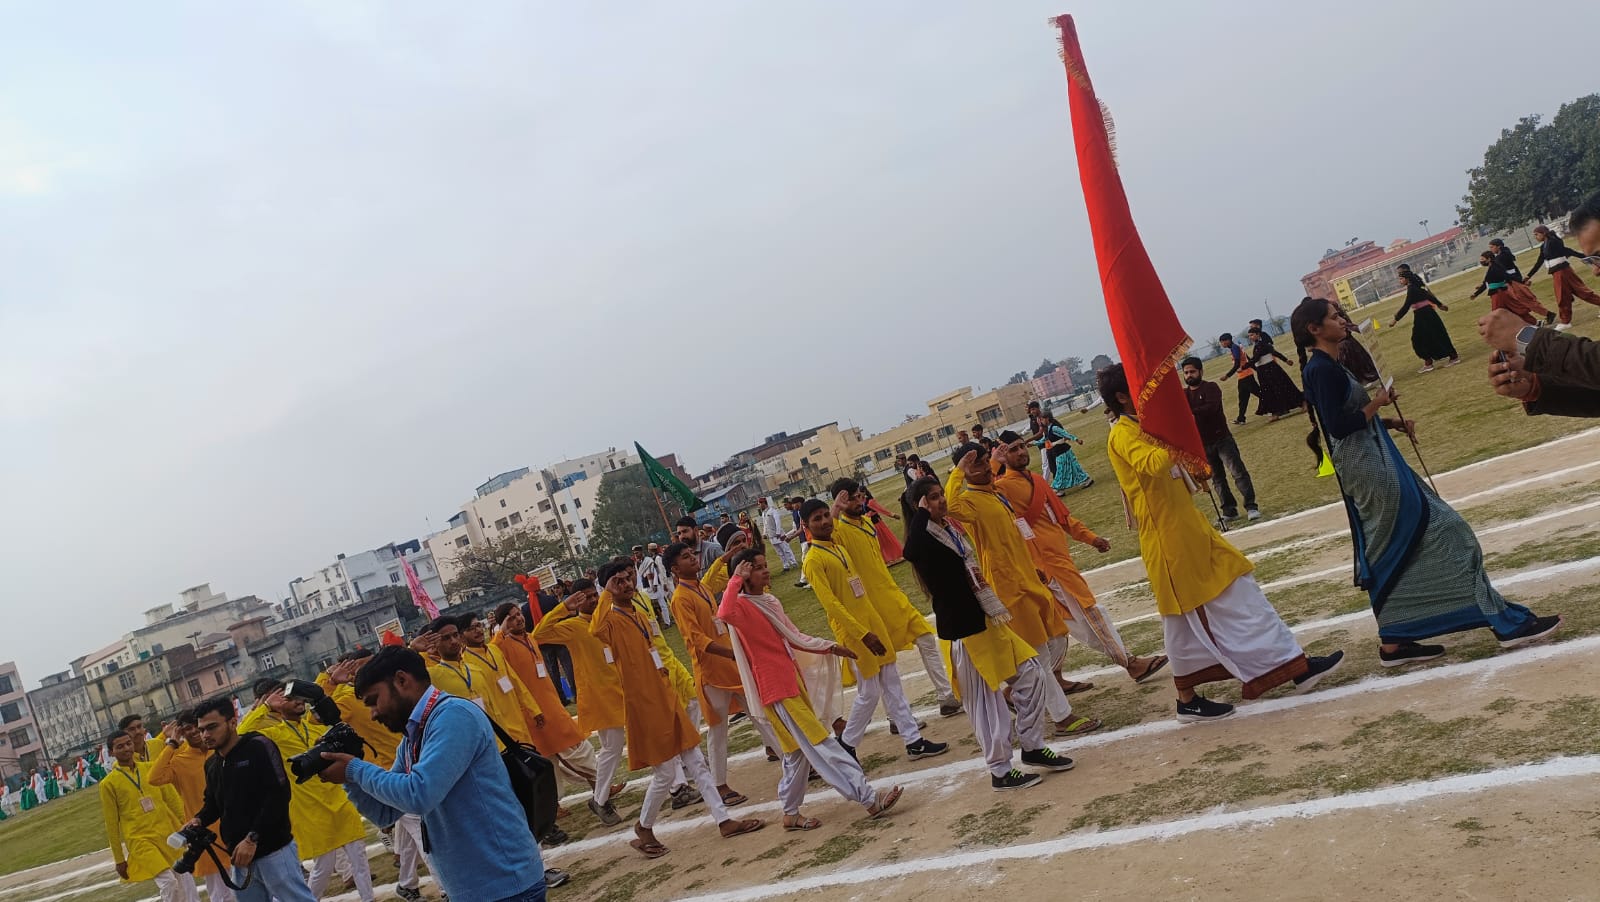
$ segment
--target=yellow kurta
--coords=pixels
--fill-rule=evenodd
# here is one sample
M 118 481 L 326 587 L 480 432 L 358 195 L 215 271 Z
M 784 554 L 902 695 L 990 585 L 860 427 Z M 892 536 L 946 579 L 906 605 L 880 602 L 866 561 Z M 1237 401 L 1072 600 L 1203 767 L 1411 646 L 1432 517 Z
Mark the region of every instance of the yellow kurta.
M 102 816 L 115 864 L 128 864 L 128 881 L 135 882 L 148 880 L 169 869 L 182 853 L 167 846 L 166 838 L 181 827 L 186 820 L 179 796 L 172 785 L 155 785 L 150 778 L 151 763 L 135 760 L 132 767 L 114 766 L 98 786 Z M 145 811 L 146 804 L 140 800 L 147 800 L 151 810 Z
M 776 704 L 765 705 L 768 723 L 779 742 L 780 750 L 785 754 L 797 751 L 800 746 L 775 713 L 780 706 L 790 716 L 811 745 L 816 746 L 833 736 L 831 730 L 820 722 L 811 705 L 807 693 L 803 692 L 798 695 L 782 699 Z
M 875 677 L 882 667 L 895 661 L 895 648 L 889 637 L 889 631 L 877 609 L 864 594 L 857 598 L 851 582 L 852 578 L 859 578 L 848 551 L 838 544 L 813 539 L 802 566 L 802 571 L 828 618 L 829 625 L 839 644 L 855 652 L 857 658 L 849 662 L 863 678 Z M 873 634 L 885 645 L 885 654 L 879 655 L 868 649 L 862 640 L 869 633 Z
M 898 650 L 910 649 L 918 637 L 933 632 L 925 617 L 915 608 L 889 572 L 873 524 L 869 519 L 845 514 L 836 519 L 834 538 L 847 552 L 857 574 L 863 581 L 868 599 L 877 610 L 889 633 L 883 640 L 891 647 Z
M 1071 555 L 1069 537 L 1085 544 L 1092 544 L 1099 536 L 1069 513 L 1064 524 L 1058 523 L 1048 502 L 1041 506 L 1038 517 L 1030 518 L 1025 515 L 1031 505 L 1036 484 L 1029 472 L 1009 471 L 995 480 L 996 487 L 1011 503 L 1013 509 L 1023 513 L 1036 538 L 1026 543 L 1034 566 L 1056 581 L 1084 608 L 1095 606 L 1096 599 Z M 1064 610 L 1063 616 L 1070 617 Z
M 701 738 L 667 677 L 651 655 L 655 651 L 646 617 L 629 603 L 615 604 L 609 593 L 602 593 L 590 626 L 591 632 L 613 652 L 615 668 L 623 684 L 629 768 L 638 769 L 661 764 L 698 745 Z
M 474 682 L 481 685 L 486 712 L 494 722 L 520 743 L 532 745 L 532 738 L 527 729 L 526 720 L 542 713 L 541 708 L 521 680 L 520 676 L 508 665 L 500 649 L 487 645 L 482 648 L 465 648 L 462 659 L 476 672 Z
M 251 731 L 260 731 L 263 721 L 272 715 L 270 711 L 264 704 L 258 703 L 243 714 L 236 729 L 241 734 Z
M 1254 566 L 1213 528 L 1194 503 L 1185 481 L 1175 473 L 1175 464 L 1168 452 L 1147 439 L 1134 419 L 1125 416 L 1113 426 L 1108 437 L 1107 454 L 1137 522 L 1142 557 L 1161 615 L 1174 616 L 1196 609 L 1221 594 L 1235 579 L 1251 572 Z
M 567 648 L 573 663 L 577 694 L 578 729 L 585 734 L 625 726 L 624 694 L 620 677 L 615 667 L 605 661 L 605 644 L 591 633 L 590 620 L 570 611 L 563 602 L 543 616 L 532 634 L 538 643 L 562 645 Z
M 525 720 L 534 745 L 546 758 L 576 746 L 586 738 L 561 702 L 559 694 L 550 676 L 540 648 L 530 635 L 516 636 L 503 632 L 490 641 L 502 652 L 511 668 L 516 672 L 544 715 L 545 721 L 543 727 L 536 725 L 530 712 Z
M 368 708 L 355 694 L 352 686 L 348 684 L 335 686 L 327 673 L 318 675 L 316 682 L 336 703 L 341 713 L 342 720 L 350 725 L 361 738 L 370 745 L 371 761 L 387 771 L 393 764 L 401 734 L 394 733 L 373 719 Z
M 275 743 L 284 762 L 285 772 L 291 775 L 290 817 L 292 832 L 301 859 L 314 859 L 365 836 L 365 826 L 359 814 L 340 786 L 313 778 L 303 783 L 294 783 L 287 760 L 309 749 L 328 729 L 303 716 L 298 722 L 287 722 L 274 715 L 262 720 L 257 730 Z
M 949 516 L 961 522 L 973 542 L 983 577 L 1012 614 L 1011 629 L 1033 648 L 1043 647 L 1051 637 L 1067 633 L 1059 606 L 1046 586 L 1040 581 L 1022 535 L 1015 522 L 1017 516 L 992 486 L 970 486 L 960 468 L 952 468 L 945 487 Z
M 182 816 L 185 821 L 194 816 L 203 806 L 206 781 L 204 770 L 205 762 L 211 753 L 202 749 L 197 749 L 185 742 L 175 749 L 163 743 L 161 752 L 151 766 L 150 780 L 153 785 L 169 786 L 177 792 L 182 806 Z M 210 855 L 203 855 L 196 861 L 195 876 L 204 877 L 219 872 Z M 227 853 L 219 849 L 218 854 L 225 864 L 231 864 Z M 216 827 L 214 822 L 205 826 L 215 832 Z
M 714 598 L 720 599 L 731 577 L 728 565 L 728 555 L 723 555 L 718 557 L 707 571 L 701 578 L 701 583 Z
M 1036 652 L 1014 631 L 1007 625 L 987 620 L 984 632 L 963 638 L 961 641 L 969 659 L 984 681 L 991 689 L 998 690 L 1008 681 L 1015 677 L 1020 664 L 1037 656 Z M 947 672 L 954 674 L 955 670 L 951 655 L 951 641 L 941 640 L 940 645 Z M 959 680 L 951 679 L 952 691 L 960 698 Z

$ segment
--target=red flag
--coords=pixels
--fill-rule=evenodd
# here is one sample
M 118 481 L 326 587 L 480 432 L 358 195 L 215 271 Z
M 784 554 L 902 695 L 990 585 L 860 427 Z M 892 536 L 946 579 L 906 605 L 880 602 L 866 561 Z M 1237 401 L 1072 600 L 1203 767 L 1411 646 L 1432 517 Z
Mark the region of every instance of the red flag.
M 1116 166 L 1110 115 L 1091 85 L 1071 15 L 1061 15 L 1054 20 L 1060 31 L 1061 55 L 1066 68 L 1072 124 L 1080 176 L 1110 324 L 1128 378 L 1142 431 L 1194 474 L 1210 474 L 1203 445 L 1179 380 L 1178 361 L 1187 354 L 1193 342 L 1183 329 L 1138 234 Z
M 431 619 L 439 617 L 439 610 L 425 589 L 421 584 L 413 568 L 403 554 L 400 555 L 404 575 L 415 605 L 424 614 Z

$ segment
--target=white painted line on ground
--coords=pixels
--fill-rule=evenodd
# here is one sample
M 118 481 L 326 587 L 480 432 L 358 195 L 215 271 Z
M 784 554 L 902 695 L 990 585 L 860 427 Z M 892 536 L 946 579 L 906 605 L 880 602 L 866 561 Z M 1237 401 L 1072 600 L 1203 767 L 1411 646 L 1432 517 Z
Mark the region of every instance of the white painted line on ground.
M 1526 764 L 1477 773 L 1416 782 L 1302 802 L 1275 805 L 1239 811 L 1211 813 L 1175 821 L 1089 833 L 1074 834 L 1050 840 L 878 865 L 691 897 L 696 902 L 736 902 L 833 888 L 838 886 L 900 879 L 921 873 L 979 867 L 1006 860 L 1035 860 L 1081 851 L 1168 840 L 1194 833 L 1261 826 L 1285 819 L 1304 819 L 1377 808 L 1391 809 L 1447 796 L 1479 793 L 1553 780 L 1600 776 L 1600 756 L 1559 757 L 1536 764 Z
M 1590 654 L 1600 648 L 1600 634 L 1568 641 L 1525 648 L 1484 659 L 1432 667 L 1395 675 L 1373 675 L 1357 682 L 1314 692 L 1240 704 L 1230 720 L 1260 716 L 1360 696 L 1406 688 L 1436 681 L 1479 679 L 1510 668 L 1535 664 L 1577 654 Z M 1153 737 L 1188 729 L 1205 729 L 1167 719 L 1051 743 L 1056 750 L 1068 752 Z M 873 784 L 909 787 L 931 781 L 979 777 L 987 771 L 984 761 L 977 756 L 900 774 L 874 775 Z M 591 837 L 546 851 L 546 858 L 621 844 L 628 834 L 619 831 Z M 700 816 L 656 824 L 657 837 L 694 829 L 713 830 L 702 810 Z M 742 816 L 782 811 L 777 800 L 741 806 L 735 812 Z M 807 803 L 822 803 L 825 797 L 839 800 L 831 787 L 808 788 Z

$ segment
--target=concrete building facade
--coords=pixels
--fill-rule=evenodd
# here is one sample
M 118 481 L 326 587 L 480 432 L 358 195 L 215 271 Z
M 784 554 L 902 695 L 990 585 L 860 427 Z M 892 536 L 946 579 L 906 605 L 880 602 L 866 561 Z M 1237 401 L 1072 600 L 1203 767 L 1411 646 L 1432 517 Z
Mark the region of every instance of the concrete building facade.
M 27 695 L 21 674 L 14 662 L 2 662 L 0 666 L 0 778 L 15 787 L 20 776 L 47 762 L 43 740 Z
M 87 681 L 83 676 L 65 671 L 43 677 L 40 688 L 27 692 L 47 754 L 53 759 L 60 759 L 96 746 L 101 739 L 87 690 Z
M 432 548 L 422 540 L 412 539 L 349 555 L 340 554 L 333 563 L 307 576 L 295 579 L 289 583 L 290 597 L 284 601 L 283 610 L 285 618 L 305 617 L 359 603 L 375 591 L 389 587 L 408 587 L 403 574 L 402 557 L 412 566 L 422 587 L 435 601 L 443 596 L 443 585 Z

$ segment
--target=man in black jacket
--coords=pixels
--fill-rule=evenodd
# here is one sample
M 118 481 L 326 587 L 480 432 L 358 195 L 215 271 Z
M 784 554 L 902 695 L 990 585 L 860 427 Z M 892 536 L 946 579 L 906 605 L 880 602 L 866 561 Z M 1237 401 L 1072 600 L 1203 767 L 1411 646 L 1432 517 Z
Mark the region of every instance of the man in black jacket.
M 1024 773 L 1012 766 L 1012 714 L 1007 705 L 1007 682 L 1011 704 L 1015 706 L 1015 728 L 1023 765 L 1047 771 L 1064 771 L 1073 768 L 1073 762 L 1044 745 L 1045 683 L 1051 677 L 1033 649 L 1006 625 L 1012 616 L 983 578 L 972 543 L 947 516 L 945 496 L 936 479 L 924 477 L 911 485 L 911 499 L 917 508 L 906 531 L 905 558 L 911 562 L 933 605 L 938 636 L 951 642 L 950 658 L 963 702 L 991 773 L 991 786 L 996 791 L 1027 788 L 1042 781 L 1037 773 Z
M 202 703 L 196 709 L 202 744 L 215 753 L 205 763 L 206 783 L 203 806 L 187 826 L 196 827 L 217 821 L 221 842 L 231 853 L 234 883 L 242 885 L 247 874 L 253 871 L 250 884 L 236 894 L 240 902 L 266 902 L 270 898 L 283 902 L 315 902 L 304 876 L 290 827 L 289 810 L 291 787 L 280 753 L 272 741 L 256 732 L 237 733 L 237 716 L 231 698 L 220 697 Z
M 1522 402 L 1527 413 L 1575 417 L 1600 417 L 1600 345 L 1590 339 L 1563 335 L 1553 330 L 1528 326 L 1508 311 L 1497 309 L 1479 320 L 1479 330 L 1486 343 L 1501 353 L 1489 365 L 1490 382 L 1496 393 Z

